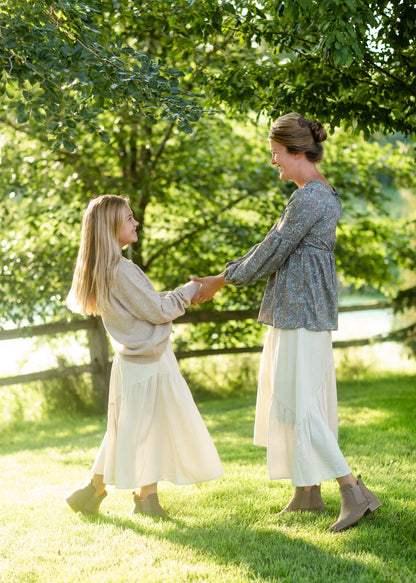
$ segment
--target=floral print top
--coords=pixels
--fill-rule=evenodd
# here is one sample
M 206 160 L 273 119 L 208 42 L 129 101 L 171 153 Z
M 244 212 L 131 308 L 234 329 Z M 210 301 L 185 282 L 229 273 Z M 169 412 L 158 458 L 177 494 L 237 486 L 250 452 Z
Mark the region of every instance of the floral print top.
M 260 309 L 258 321 L 276 328 L 286 329 L 305 328 L 318 331 L 338 329 L 338 298 L 334 254 L 336 225 L 343 214 L 338 192 L 320 181 L 314 180 L 293 192 L 280 219 L 271 229 L 263 241 L 255 246 L 243 257 L 227 263 L 224 275 L 227 282 L 239 286 L 247 285 L 268 276 L 267 283 Z

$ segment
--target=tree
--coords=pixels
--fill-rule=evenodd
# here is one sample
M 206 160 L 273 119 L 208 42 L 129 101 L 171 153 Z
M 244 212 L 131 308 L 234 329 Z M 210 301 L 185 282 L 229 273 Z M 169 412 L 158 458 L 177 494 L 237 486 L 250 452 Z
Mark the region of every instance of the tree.
M 382 216 L 384 196 L 379 180 L 381 173 L 415 184 L 413 158 L 409 147 L 399 136 L 385 146 L 337 131 L 334 124 L 351 123 L 350 115 L 361 102 L 350 80 L 348 107 L 342 90 L 327 99 L 317 98 L 329 92 L 312 79 L 345 79 L 356 61 L 340 61 L 344 49 L 329 39 L 318 43 L 324 25 L 323 10 L 326 5 L 329 22 L 336 22 L 335 3 L 342 13 L 344 3 L 308 2 L 300 12 L 300 2 L 238 2 L 143 1 L 139 6 L 131 2 L 39 2 L 42 17 L 53 14 L 50 53 L 39 51 L 34 43 L 35 3 L 18 4 L 18 11 L 25 24 L 19 29 L 24 49 L 50 64 L 49 78 L 56 73 L 60 81 L 50 96 L 26 64 L 3 73 L 6 87 L 1 103 L 5 143 L 0 178 L 4 200 L 1 210 L 4 262 L 0 303 L 4 319 L 47 318 L 63 313 L 63 301 L 69 286 L 78 239 L 80 216 L 88 198 L 108 191 L 128 195 L 141 227 L 132 257 L 163 287 L 171 287 L 190 274 L 216 271 L 228 259 L 244 251 L 261 239 L 281 210 L 291 186 L 276 184 L 267 162 L 267 121 L 254 116 L 275 106 L 279 89 L 286 109 L 297 109 L 333 124 L 325 171 L 329 179 L 343 192 L 347 219 L 340 232 L 338 251 L 339 270 L 349 281 L 368 282 L 380 287 L 390 285 L 396 274 L 396 265 L 416 260 L 409 233 L 399 225 L 394 232 Z M 174 78 L 154 90 L 159 97 L 153 104 L 136 93 L 126 99 L 125 85 L 109 88 L 103 63 L 116 59 L 123 50 L 123 71 L 132 70 L 152 86 L 153 76 L 133 67 L 140 53 Z M 228 289 L 215 302 L 235 308 L 258 305 L 260 286 L 237 292 Z M 364 2 L 355 2 L 351 14 L 363 19 L 346 51 L 355 56 L 371 26 L 364 21 L 369 8 Z M 163 88 L 176 87 L 179 100 L 191 94 L 195 100 L 184 104 L 184 117 L 168 116 Z M 76 51 L 81 39 L 104 60 L 66 58 L 61 38 Z M 357 120 L 357 128 L 373 128 L 379 104 L 376 97 Z M 190 135 L 176 128 L 200 113 L 196 102 L 215 115 L 202 115 Z M 48 122 L 35 114 L 37 102 L 30 91 L 43 91 L 38 100 L 47 106 Z M 397 126 L 380 118 L 377 126 L 388 132 Z M 78 35 L 62 34 L 62 21 Z M 11 33 L 6 42 L 2 26 L 2 46 L 10 49 Z M 69 80 L 85 79 L 85 91 L 81 82 L 61 84 Z M 26 115 L 15 117 L 20 102 Z M 342 20 L 339 30 L 350 29 Z M 51 152 L 51 137 L 57 140 Z M 356 261 L 358 247 L 362 261 Z M 239 123 L 229 121 L 232 114 Z
M 164 116 L 190 130 L 189 121 L 199 118 L 201 106 L 227 107 L 232 113 L 263 112 L 275 115 L 288 110 L 300 110 L 306 115 L 314 115 L 336 127 L 341 125 L 370 133 L 376 132 L 414 134 L 416 128 L 415 103 L 416 48 L 414 42 L 416 5 L 402 0 L 286 0 L 277 2 L 273 0 L 241 0 L 237 3 L 208 0 L 155 0 L 136 3 L 131 0 L 23 1 L 12 2 L 5 0 L 0 11 L 1 53 L 3 88 L 11 91 L 19 122 L 23 123 L 32 114 L 43 125 L 47 118 L 46 130 L 57 137 L 60 144 L 76 141 L 74 127 L 81 123 L 99 133 L 104 129 L 97 119 L 103 110 L 116 110 L 127 103 L 136 114 L 148 116 L 150 120 Z M 13 90 L 17 86 L 25 92 L 16 99 Z M 166 50 L 160 56 L 160 39 Z M 196 95 L 205 97 L 197 105 Z
M 274 2 L 266 0 L 260 4 L 253 2 L 244 3 L 244 17 L 236 8 L 233 15 L 240 39 L 248 46 L 265 44 L 265 58 L 256 61 L 236 62 L 217 80 L 224 90 L 217 93 L 235 104 L 240 103 L 239 110 L 269 111 L 273 117 L 286 110 L 300 110 L 306 115 L 312 115 L 330 123 L 333 128 L 341 126 L 364 132 L 367 136 L 376 131 L 414 135 L 416 130 L 416 48 L 414 42 L 416 23 L 416 4 L 400 0 L 378 0 L 374 1 L 352 0 L 289 0 Z M 228 16 L 223 23 L 223 29 L 231 29 L 233 24 Z
M 17 122 L 22 125 L 31 117 L 43 127 L 43 131 L 54 141 L 55 147 L 63 146 L 73 152 L 80 125 L 97 134 L 103 139 L 107 139 L 107 134 L 98 117 L 105 110 L 116 111 L 121 107 L 130 108 L 150 120 L 161 117 L 176 123 L 187 132 L 191 131 L 189 120 L 197 120 L 202 108 L 178 86 L 181 72 L 156 61 L 144 51 L 135 49 L 127 42 L 123 42 L 113 24 L 118 18 L 116 3 L 109 1 L 74 2 L 66 0 L 52 2 L 33 0 L 3 1 L 0 7 L 0 63 L 2 72 L 0 90 L 7 105 L 15 110 Z

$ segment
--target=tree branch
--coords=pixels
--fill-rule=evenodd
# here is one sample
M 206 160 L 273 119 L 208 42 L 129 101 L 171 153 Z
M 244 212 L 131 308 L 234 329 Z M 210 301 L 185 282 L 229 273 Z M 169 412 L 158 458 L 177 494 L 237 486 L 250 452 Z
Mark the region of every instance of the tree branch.
M 157 253 L 156 253 L 149 257 L 147 261 L 143 267 L 144 271 L 148 270 L 153 261 L 173 247 L 175 247 L 181 243 L 185 240 L 194 236 L 198 233 L 206 229 L 211 225 L 217 222 L 218 218 L 218 214 L 214 216 L 207 219 L 200 225 L 193 230 L 188 232 L 184 234 L 180 237 L 161 247 L 159 247 Z M 228 203 L 222 210 L 228 210 L 249 196 L 250 193 L 246 193 Z

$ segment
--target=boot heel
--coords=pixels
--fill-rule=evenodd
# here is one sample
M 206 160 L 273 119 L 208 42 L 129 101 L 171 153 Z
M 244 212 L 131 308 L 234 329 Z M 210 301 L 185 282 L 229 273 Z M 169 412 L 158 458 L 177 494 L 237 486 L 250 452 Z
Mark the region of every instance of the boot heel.
M 362 492 L 368 501 L 368 508 L 365 514 L 368 514 L 374 511 L 382 505 L 381 501 L 377 497 L 372 491 L 365 486 L 362 479 L 360 474 L 357 479 L 357 484 L 359 485 Z
M 368 508 L 367 513 L 375 511 L 375 510 L 381 506 L 381 503 L 378 499 L 371 502 L 370 503 Z

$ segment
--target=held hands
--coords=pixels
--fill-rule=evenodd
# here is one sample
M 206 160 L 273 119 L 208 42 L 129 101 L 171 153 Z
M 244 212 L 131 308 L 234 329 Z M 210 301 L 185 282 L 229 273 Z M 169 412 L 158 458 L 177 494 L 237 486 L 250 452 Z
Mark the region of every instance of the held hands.
M 216 276 L 210 276 L 199 278 L 194 276 L 190 276 L 190 278 L 193 282 L 201 284 L 192 301 L 192 305 L 196 306 L 198 303 L 202 303 L 210 300 L 221 287 L 228 285 L 224 278 L 223 274 L 220 274 Z

